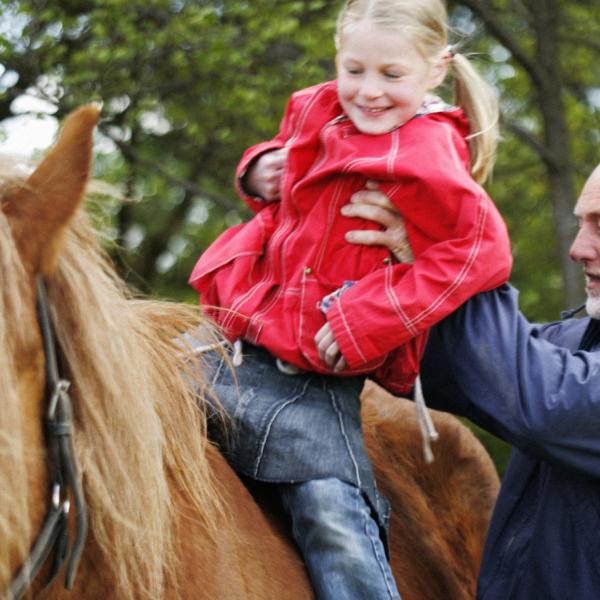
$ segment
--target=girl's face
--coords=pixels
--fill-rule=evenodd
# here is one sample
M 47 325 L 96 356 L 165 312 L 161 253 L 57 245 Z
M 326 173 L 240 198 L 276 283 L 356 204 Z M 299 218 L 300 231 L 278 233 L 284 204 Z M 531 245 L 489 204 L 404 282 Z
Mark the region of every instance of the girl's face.
M 347 28 L 341 37 L 339 51 L 336 59 L 338 91 L 339 100 L 346 114 L 361 133 L 376 135 L 388 132 L 407 122 L 416 114 L 428 91 L 436 87 L 443 81 L 447 68 L 446 62 L 440 59 L 435 64 L 425 59 L 403 34 L 376 26 L 366 19 Z

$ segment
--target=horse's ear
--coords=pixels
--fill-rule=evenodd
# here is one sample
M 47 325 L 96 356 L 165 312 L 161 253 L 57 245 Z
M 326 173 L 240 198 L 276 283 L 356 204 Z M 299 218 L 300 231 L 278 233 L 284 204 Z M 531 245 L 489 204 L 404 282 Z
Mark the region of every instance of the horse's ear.
M 60 248 L 60 241 L 65 227 L 81 202 L 90 173 L 92 161 L 92 141 L 94 128 L 98 120 L 100 111 L 98 106 L 90 104 L 80 108 L 69 115 L 65 121 L 58 140 L 53 148 L 30 176 L 25 184 L 3 201 L 3 209 L 9 218 L 15 239 L 24 263 L 32 272 L 49 273 L 54 267 Z

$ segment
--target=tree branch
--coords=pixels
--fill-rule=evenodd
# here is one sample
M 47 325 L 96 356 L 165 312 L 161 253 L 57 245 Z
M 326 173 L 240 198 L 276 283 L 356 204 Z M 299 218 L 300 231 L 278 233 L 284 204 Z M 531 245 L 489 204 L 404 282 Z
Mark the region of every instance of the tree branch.
M 593 38 L 567 33 L 561 33 L 559 37 L 560 41 L 572 44 L 585 46 L 592 50 L 596 52 L 600 52 L 600 40 Z
M 525 51 L 517 41 L 506 28 L 502 27 L 496 18 L 492 10 L 485 6 L 481 0 L 459 0 L 459 4 L 466 7 L 482 21 L 490 33 L 509 51 L 515 60 L 529 75 L 537 87 L 543 86 L 543 74 L 534 61 L 532 61 Z
M 542 143 L 537 137 L 524 127 L 515 121 L 505 120 L 507 121 L 503 121 L 503 125 L 516 136 L 522 140 L 534 150 L 540 157 L 549 169 L 557 169 L 558 167 L 557 162 L 554 156 Z
M 235 202 L 225 197 L 203 190 L 193 183 L 187 180 L 178 177 L 170 173 L 159 163 L 142 157 L 138 151 L 130 145 L 118 140 L 114 139 L 105 129 L 101 127 L 103 133 L 112 140 L 123 154 L 125 156 L 139 165 L 150 168 L 162 176 L 166 180 L 180 187 L 191 194 L 207 199 L 228 210 L 233 210 L 242 214 L 249 214 L 244 209 L 244 205 Z
M 525 162 L 520 162 L 517 164 L 499 164 L 499 166 L 494 168 L 492 183 L 497 180 L 504 178 L 511 177 L 515 175 L 521 175 L 525 172 L 536 169 L 540 171 L 540 162 L 536 160 Z

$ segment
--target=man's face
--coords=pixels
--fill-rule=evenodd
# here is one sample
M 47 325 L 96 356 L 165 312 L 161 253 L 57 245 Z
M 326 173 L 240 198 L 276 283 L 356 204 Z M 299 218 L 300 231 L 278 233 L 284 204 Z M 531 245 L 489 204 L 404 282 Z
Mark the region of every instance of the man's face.
M 586 290 L 588 298 L 586 305 L 587 312 L 594 318 L 600 319 L 600 166 L 598 166 L 587 181 L 577 202 L 574 212 L 579 224 L 579 230 L 570 250 L 570 258 L 582 264 L 585 276 Z

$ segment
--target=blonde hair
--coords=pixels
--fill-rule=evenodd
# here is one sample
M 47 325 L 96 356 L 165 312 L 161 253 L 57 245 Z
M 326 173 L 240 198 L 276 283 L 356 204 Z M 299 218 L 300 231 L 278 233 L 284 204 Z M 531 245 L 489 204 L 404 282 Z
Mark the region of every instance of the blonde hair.
M 448 20 L 445 6 L 441 0 L 347 0 L 338 17 L 335 37 L 336 47 L 340 48 L 344 33 L 351 26 L 361 21 L 368 20 L 377 26 L 400 32 L 411 40 L 422 55 L 428 60 L 443 60 L 444 54 L 450 51 L 453 80 L 454 103 L 463 109 L 469 121 L 471 132 L 468 138 L 471 158 L 471 173 L 476 181 L 483 183 L 491 171 L 494 163 L 499 134 L 498 127 L 498 105 L 496 97 L 491 87 L 476 70 L 466 56 L 450 50 L 448 44 Z

